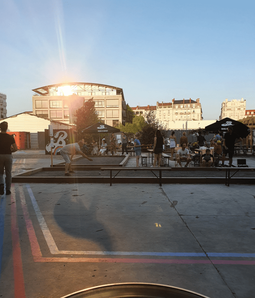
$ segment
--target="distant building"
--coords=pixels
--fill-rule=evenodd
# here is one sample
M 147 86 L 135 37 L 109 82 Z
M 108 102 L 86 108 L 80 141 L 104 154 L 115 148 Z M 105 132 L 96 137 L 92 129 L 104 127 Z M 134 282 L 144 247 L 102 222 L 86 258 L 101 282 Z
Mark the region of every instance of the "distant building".
M 3 119 L 7 117 L 7 110 L 6 95 L 1 93 L 0 94 L 0 119 Z
M 142 106 L 132 107 L 133 113 L 134 111 L 135 116 L 141 116 L 146 117 L 150 112 L 151 114 L 156 116 L 156 106 L 152 106 L 148 105 L 146 106 Z
M 173 121 L 180 121 L 184 122 L 189 121 L 200 121 L 203 119 L 202 116 L 202 109 L 199 97 L 196 101 L 189 99 L 178 100 L 174 99 L 169 103 L 163 103 L 157 102 L 156 111 L 156 118 L 160 124 L 166 128 L 167 129 L 171 127 L 173 123 Z
M 239 120 L 244 118 L 245 117 L 246 105 L 246 100 L 243 99 L 243 98 L 240 100 L 234 99 L 230 101 L 229 102 L 227 98 L 223 103 L 222 101 L 221 110 L 220 120 L 224 119 L 224 118 L 228 117 L 235 120 Z
M 255 109 L 253 110 L 246 110 L 245 113 L 245 117 L 250 117 L 251 116 L 255 117 Z
M 33 113 L 39 116 L 63 122 L 69 124 L 73 123 L 75 112 L 78 108 L 82 106 L 83 102 L 92 99 L 95 103 L 95 108 L 99 118 L 103 122 L 109 125 L 114 126 L 118 124 L 118 123 L 125 124 L 126 118 L 126 103 L 124 97 L 123 89 L 116 87 L 107 85 L 91 83 L 82 83 L 74 82 L 76 83 L 55 84 L 33 89 L 36 94 L 32 97 L 33 105 Z
M 204 121 L 202 117 L 202 109 L 199 97 L 196 101 L 189 99 L 178 100 L 174 99 L 170 103 L 158 102 L 156 106 L 143 106 L 131 107 L 136 116 L 145 116 L 150 112 L 155 116 L 155 120 L 165 129 L 176 129 L 180 130 L 185 129 L 195 129 L 202 128 L 216 121 L 214 120 L 210 120 Z

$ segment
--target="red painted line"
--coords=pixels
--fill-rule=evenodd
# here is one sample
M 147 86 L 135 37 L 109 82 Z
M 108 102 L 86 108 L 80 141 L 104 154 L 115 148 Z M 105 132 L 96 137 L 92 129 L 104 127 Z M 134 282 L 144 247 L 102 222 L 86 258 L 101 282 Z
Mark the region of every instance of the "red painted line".
M 15 298 L 26 298 L 25 291 L 24 278 L 22 264 L 21 252 L 19 236 L 19 230 L 17 222 L 17 217 L 16 202 L 15 193 L 14 189 L 12 189 L 11 202 L 11 225 L 12 241 L 13 259 L 14 281 L 14 292 Z
M 33 257 L 41 257 L 42 255 L 40 248 L 35 232 L 32 222 L 29 216 L 28 210 L 26 204 L 24 192 L 22 187 L 20 185 L 19 189 L 20 193 L 21 204 L 25 221 L 29 239 L 32 253 Z
M 234 261 L 236 260 L 211 260 L 213 264 L 218 265 L 216 264 L 223 265 L 221 264 L 226 265 L 255 265 L 255 261 L 238 260 Z

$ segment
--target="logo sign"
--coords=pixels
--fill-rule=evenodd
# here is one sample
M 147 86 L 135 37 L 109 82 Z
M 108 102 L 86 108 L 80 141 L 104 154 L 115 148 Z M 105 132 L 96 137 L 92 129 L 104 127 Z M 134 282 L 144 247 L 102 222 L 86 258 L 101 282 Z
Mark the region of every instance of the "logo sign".
M 226 121 L 226 123 L 222 123 L 221 126 L 221 130 L 227 130 L 229 126 L 232 126 L 233 125 L 232 121 Z
M 101 125 L 98 127 L 96 128 L 101 132 L 108 132 L 107 128 L 102 124 L 103 125 Z

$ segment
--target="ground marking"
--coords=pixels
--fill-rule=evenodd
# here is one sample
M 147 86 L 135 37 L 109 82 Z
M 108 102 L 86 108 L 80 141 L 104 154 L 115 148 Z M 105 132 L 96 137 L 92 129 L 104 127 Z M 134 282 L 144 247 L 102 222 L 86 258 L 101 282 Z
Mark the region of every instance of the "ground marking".
M 121 258 L 88 258 L 66 257 L 54 258 L 42 257 L 41 251 L 38 242 L 26 205 L 24 193 L 22 188 L 21 193 L 21 199 L 22 207 L 31 245 L 32 252 L 35 261 L 40 262 L 105 262 L 128 263 L 153 263 L 176 264 L 212 264 L 255 265 L 255 261 L 235 260 L 212 260 L 183 259 L 185 260 L 177 259 L 163 259 L 159 258 L 155 259 L 147 259 L 129 258 L 125 259 Z M 143 256 L 166 257 L 220 257 L 224 258 L 228 257 L 235 258 L 255 258 L 255 253 L 206 253 L 172 252 L 137 252 L 91 251 L 73 251 L 59 250 L 52 236 L 44 218 L 34 197 L 31 187 L 27 184 L 26 186 L 33 206 L 40 226 L 51 254 L 89 255 L 120 256 Z

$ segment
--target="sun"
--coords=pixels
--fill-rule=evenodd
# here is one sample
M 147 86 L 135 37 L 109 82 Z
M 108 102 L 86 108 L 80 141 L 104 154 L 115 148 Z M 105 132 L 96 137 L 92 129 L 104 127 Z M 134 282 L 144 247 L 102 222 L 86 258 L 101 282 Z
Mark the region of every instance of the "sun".
M 72 86 L 66 85 L 62 86 L 59 86 L 58 88 L 58 92 L 57 90 L 58 95 L 62 95 L 67 96 L 72 95 L 74 93 L 71 87 Z

